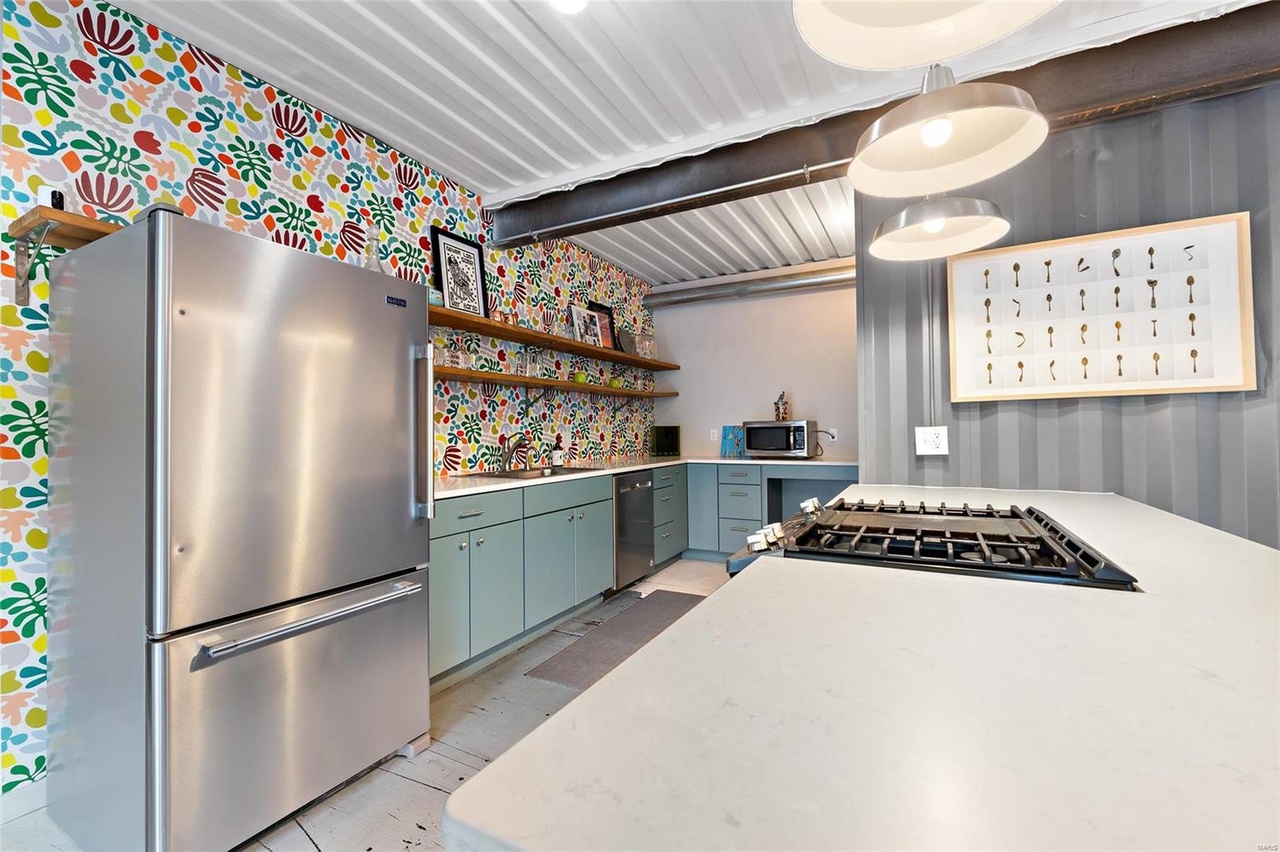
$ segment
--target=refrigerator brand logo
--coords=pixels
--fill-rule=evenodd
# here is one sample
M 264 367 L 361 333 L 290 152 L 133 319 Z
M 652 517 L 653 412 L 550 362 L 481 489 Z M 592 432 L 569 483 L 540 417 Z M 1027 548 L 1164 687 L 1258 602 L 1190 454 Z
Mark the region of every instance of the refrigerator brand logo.
M 389 295 L 386 295 L 386 304 L 402 308 L 407 308 L 407 300 Z

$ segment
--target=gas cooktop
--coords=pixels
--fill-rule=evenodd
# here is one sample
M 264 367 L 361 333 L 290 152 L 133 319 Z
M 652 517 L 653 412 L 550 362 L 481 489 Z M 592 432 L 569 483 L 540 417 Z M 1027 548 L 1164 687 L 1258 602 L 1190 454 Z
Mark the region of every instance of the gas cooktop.
M 1138 591 L 1137 580 L 1037 508 L 958 507 L 918 505 L 837 501 L 817 512 L 796 516 L 783 523 L 771 547 L 748 548 L 729 560 L 730 574 L 772 549 L 784 557 L 844 561 L 910 569 Z

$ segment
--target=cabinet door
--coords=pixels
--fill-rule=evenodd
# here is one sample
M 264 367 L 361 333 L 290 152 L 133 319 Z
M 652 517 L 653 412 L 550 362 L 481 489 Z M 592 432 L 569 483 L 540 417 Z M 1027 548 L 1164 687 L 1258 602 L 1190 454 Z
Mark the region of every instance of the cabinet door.
M 689 464 L 687 471 L 688 493 L 688 539 L 689 547 L 696 550 L 719 551 L 719 530 L 717 464 Z
M 577 510 L 566 510 L 524 519 L 524 628 L 528 630 L 571 607 L 575 600 L 574 536 Z
M 614 585 L 614 523 L 613 500 L 592 503 L 575 510 L 576 541 L 576 602 L 581 603 Z
M 678 554 L 689 548 L 689 500 L 686 482 L 682 481 L 672 488 L 675 493 L 674 528 L 675 549 Z
M 429 602 L 429 675 L 434 676 L 468 659 L 470 655 L 470 597 L 469 566 L 470 548 L 467 534 L 463 533 L 438 539 L 432 542 L 428 580 Z
M 514 521 L 470 533 L 471 554 L 470 577 L 470 652 L 473 657 L 522 632 L 524 623 L 523 521 Z

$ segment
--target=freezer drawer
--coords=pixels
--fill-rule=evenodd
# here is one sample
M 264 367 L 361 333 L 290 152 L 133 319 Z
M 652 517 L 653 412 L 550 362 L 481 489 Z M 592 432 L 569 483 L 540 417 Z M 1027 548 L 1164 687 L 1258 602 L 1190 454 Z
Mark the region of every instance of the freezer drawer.
M 427 571 L 423 570 L 224 625 L 212 630 L 151 643 L 153 800 L 153 847 L 166 850 L 227 849 L 237 845 L 428 730 L 429 712 Z

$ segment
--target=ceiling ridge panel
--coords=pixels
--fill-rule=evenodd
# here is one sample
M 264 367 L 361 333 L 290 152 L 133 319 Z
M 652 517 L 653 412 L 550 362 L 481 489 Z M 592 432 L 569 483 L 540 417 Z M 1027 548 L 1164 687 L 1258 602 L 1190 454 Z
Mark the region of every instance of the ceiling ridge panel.
M 754 268 L 759 265 L 760 261 L 754 257 L 738 235 L 729 230 L 722 228 L 720 224 L 703 210 L 692 210 L 687 214 L 702 232 L 719 241 L 720 244 L 727 247 L 737 255 L 741 262 L 736 265 L 738 269 Z
M 679 142 L 684 136 L 678 129 L 674 118 L 668 112 L 665 123 L 661 123 L 651 108 L 642 103 L 630 86 L 616 73 L 611 65 L 592 45 L 589 39 L 571 23 L 566 29 L 574 43 L 584 52 L 612 83 L 615 88 L 640 112 L 646 122 L 657 130 L 668 143 Z M 616 48 L 600 30 L 598 34 Z M 665 111 L 665 107 L 658 101 L 657 108 Z M 634 69 L 627 63 L 627 70 L 634 74 Z M 609 93 L 603 92 L 607 98 Z
M 523 83 L 519 75 L 504 67 L 477 44 L 473 39 L 436 12 L 432 4 L 417 0 L 412 0 L 412 7 L 433 23 L 438 29 L 451 35 L 455 44 L 492 71 L 503 78 L 519 97 L 515 97 L 508 93 L 502 98 L 506 105 L 505 114 L 512 115 L 513 123 L 517 118 L 535 120 L 534 111 L 542 116 L 553 125 L 561 129 L 566 137 L 586 151 L 594 159 L 599 162 L 609 159 L 611 153 L 594 143 L 543 103 L 543 94 L 537 93 Z
M 317 102 L 305 92 L 310 88 L 290 73 L 277 70 L 270 75 L 270 82 L 277 88 L 322 109 L 349 124 L 369 133 L 372 120 L 368 115 L 356 109 L 333 111 Z M 415 131 L 437 141 L 441 147 L 455 152 L 458 156 L 509 184 L 517 178 L 501 172 L 431 126 L 411 117 L 399 113 Z M 193 41 L 188 41 L 207 50 L 238 68 L 261 79 L 268 79 L 255 70 L 225 58 L 233 53 L 230 42 L 224 38 L 205 37 L 203 45 Z M 229 8 L 221 10 L 221 14 L 230 15 L 240 21 L 242 26 L 250 26 L 279 46 L 291 50 L 299 50 L 293 42 L 245 17 L 237 10 Z M 428 161 L 413 153 L 416 158 L 437 168 L 441 173 L 450 175 L 472 173 L 460 167 L 456 159 L 437 155 Z M 374 102 L 399 112 L 399 106 L 351 79 L 346 83 L 360 94 L 358 100 L 365 103 Z M 405 145 L 402 134 L 383 132 L 375 135 L 407 153 L 418 147 Z M 141 0 L 130 5 L 141 10 L 139 17 L 149 23 L 154 22 L 147 10 L 162 0 Z M 209 36 L 210 23 L 202 25 L 188 20 L 187 26 Z
M 689 64 L 687 58 L 670 35 L 666 34 L 664 38 L 655 39 L 663 56 L 645 55 L 647 75 L 637 68 L 637 74 L 656 99 L 663 100 L 669 92 L 657 92 L 649 82 L 655 73 L 692 119 L 705 129 L 714 130 L 724 126 L 725 120 L 715 102 L 715 97 L 702 86 L 697 74 Z M 650 18 L 627 13 L 629 9 L 646 8 L 635 3 L 615 6 L 619 16 L 626 21 L 631 33 L 645 32 L 651 36 L 652 25 L 648 23 Z M 635 64 L 624 50 L 619 53 L 635 69 Z M 695 90 L 701 93 L 702 105 L 695 103 Z M 682 76 L 690 80 L 691 84 L 686 86 L 679 80 Z M 672 63 L 677 62 L 681 68 L 670 67 Z M 680 68 L 688 73 L 680 74 Z
M 598 121 L 607 127 L 612 134 L 625 146 L 632 151 L 640 151 L 645 148 L 635 137 L 635 127 L 629 134 L 605 113 L 603 109 L 584 93 L 582 89 L 563 72 L 547 52 L 536 45 L 531 37 L 521 33 L 517 27 L 501 13 L 497 11 L 499 5 L 486 0 L 477 0 L 471 7 L 481 9 L 515 40 L 551 74 L 565 91 L 573 94 L 575 102 L 582 106 Z M 533 31 L 546 38 L 538 27 L 534 27 Z M 556 98 L 560 103 L 569 106 L 564 98 Z M 603 95 L 597 87 L 591 86 L 597 93 Z M 574 116 L 581 122 L 586 123 L 581 116 Z M 547 40 L 548 45 L 554 48 L 554 43 Z M 606 105 L 612 106 L 607 100 Z
M 677 252 L 689 259 L 695 267 L 699 267 L 712 272 L 713 268 L 695 254 L 667 235 L 658 228 L 656 222 L 661 220 L 649 220 L 638 224 L 644 229 L 649 231 Z M 672 263 L 684 273 L 690 273 L 690 268 L 668 256 Z
M 458 88 L 467 92 L 479 103 L 484 104 L 494 116 L 502 116 L 502 110 L 479 91 L 394 28 L 368 13 L 364 5 L 356 0 L 345 0 L 346 5 L 393 40 L 407 49 Z M 579 170 L 584 166 L 582 162 L 568 159 L 519 122 L 505 121 L 506 126 L 517 135 L 526 138 L 529 142 L 568 169 Z M 552 173 L 529 162 L 528 158 L 520 155 L 507 146 L 502 146 L 501 151 L 511 160 L 544 177 Z M 375 59 L 365 51 L 361 51 L 368 61 L 386 69 L 385 63 Z M 423 95 L 421 87 L 409 87 L 410 91 Z M 288 4 L 288 8 L 298 10 L 297 4 Z M 326 4 L 313 4 L 320 9 L 325 8 Z M 469 128 L 474 126 L 474 122 L 466 122 Z M 308 15 L 305 19 L 318 23 Z M 455 115 L 457 111 L 445 110 Z

